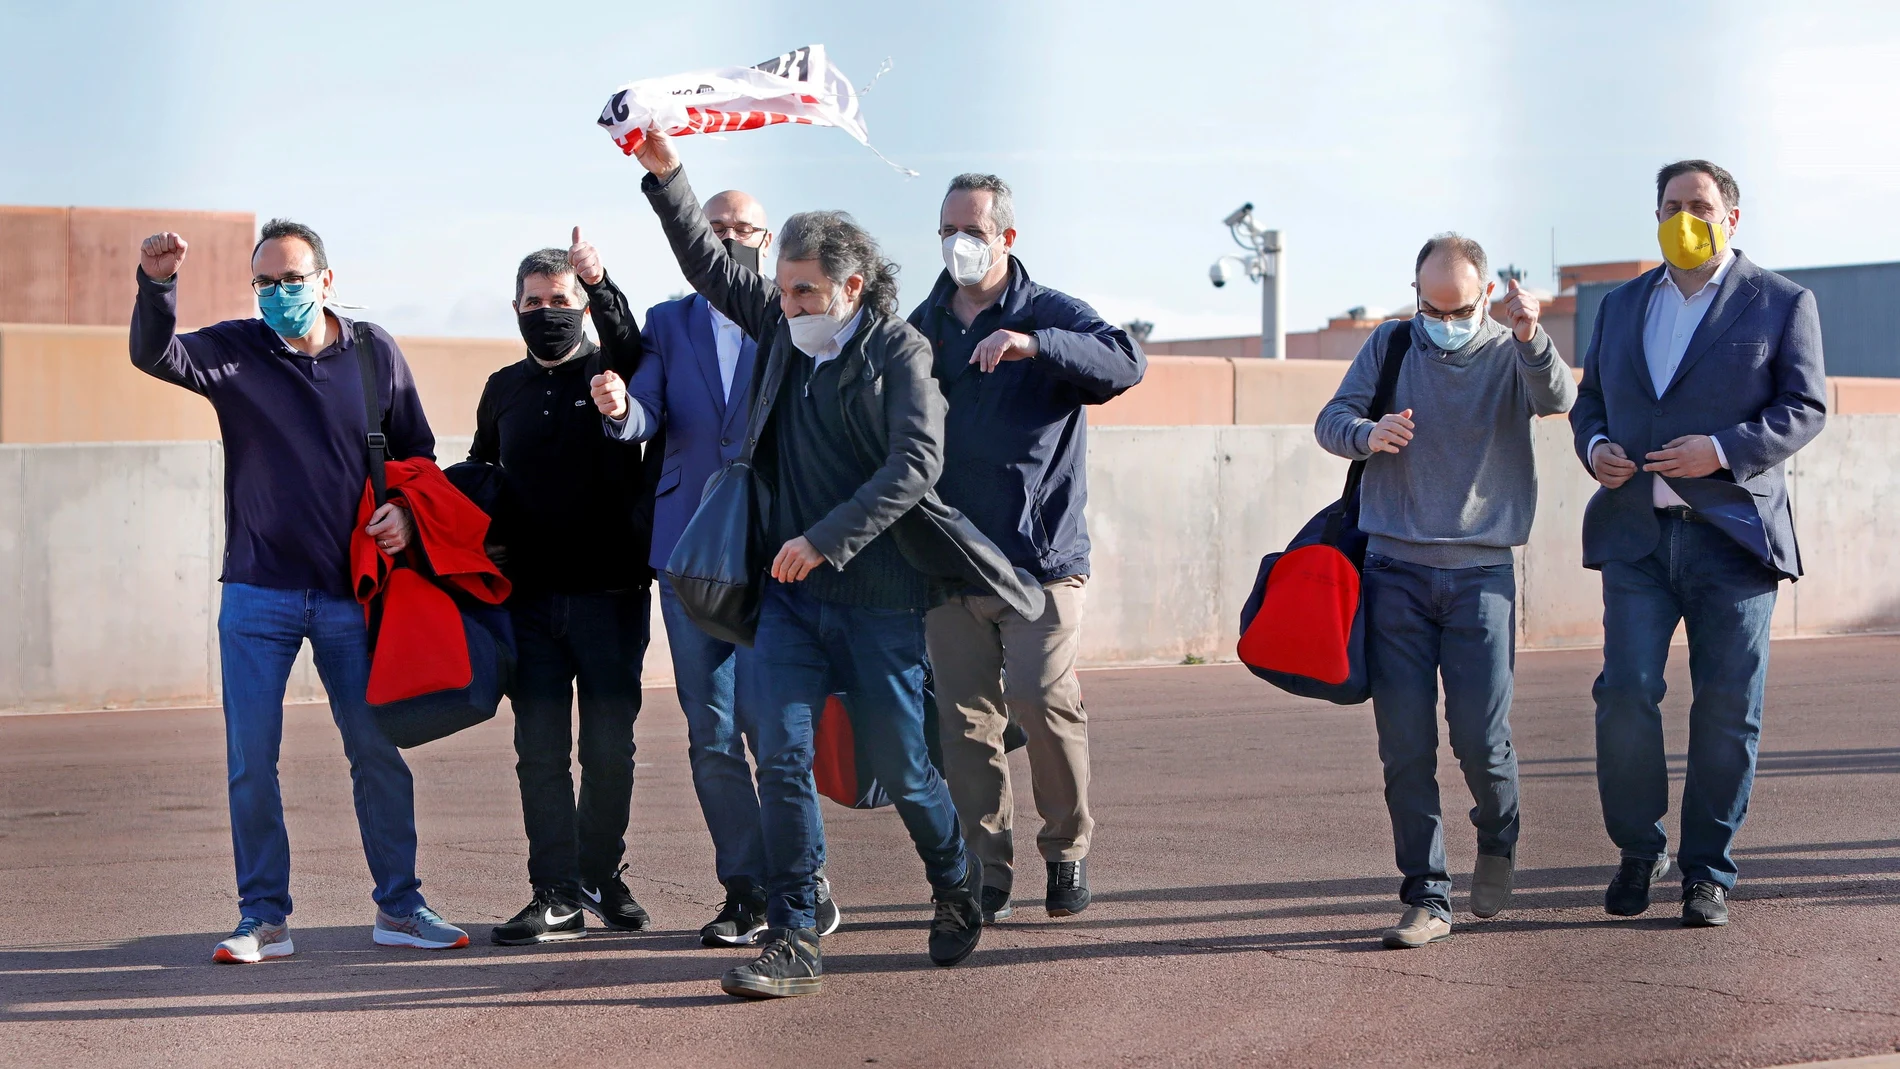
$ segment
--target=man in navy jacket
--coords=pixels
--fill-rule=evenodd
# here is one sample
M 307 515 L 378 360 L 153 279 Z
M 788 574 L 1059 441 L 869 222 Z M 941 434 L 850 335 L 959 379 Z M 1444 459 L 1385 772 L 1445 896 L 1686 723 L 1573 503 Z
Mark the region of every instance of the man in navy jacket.
M 757 793 L 735 709 L 739 664 L 751 651 L 708 635 L 688 618 L 662 571 L 712 476 L 742 453 L 756 357 L 756 342 L 697 293 L 651 307 L 643 334 L 646 354 L 628 384 L 610 371 L 597 378 L 593 395 L 613 437 L 654 442 L 665 454 L 656 493 L 650 564 L 658 574 L 663 618 L 674 665 L 677 695 L 689 725 L 689 760 L 696 792 L 714 845 L 716 874 L 726 891 L 725 908 L 700 931 L 707 946 L 745 945 L 765 928 L 764 848 Z M 730 189 L 708 199 L 704 210 L 715 237 L 754 271 L 773 240 L 762 205 L 747 193 Z M 841 920 L 827 881 L 820 875 L 818 925 L 820 936 L 834 932 Z
M 1009 916 L 1013 883 L 1012 794 L 1003 736 L 1011 720 L 1024 729 L 1042 830 L 1037 838 L 1047 875 L 1045 906 L 1049 916 L 1072 916 L 1090 903 L 1085 866 L 1093 825 L 1088 806 L 1089 761 L 1086 718 L 1075 668 L 1090 547 L 1086 525 L 1086 405 L 1104 403 L 1141 381 L 1146 358 L 1125 332 L 1104 322 L 1087 303 L 1034 283 L 1010 252 L 1016 238 L 1011 189 L 994 175 L 966 174 L 953 178 L 939 214 L 946 270 L 910 320 L 933 344 L 935 374 L 949 403 L 939 493 L 946 504 L 959 510 L 1017 566 L 1043 583 L 1048 598 L 1040 616 L 1029 620 L 992 594 L 960 590 L 927 615 L 926 627 L 940 711 L 939 727 L 945 770 L 968 842 L 985 867 L 983 901 L 986 922 Z
M 1651 883 L 1670 869 L 1664 825 L 1669 787 L 1660 710 L 1669 644 L 1679 621 L 1687 626 L 1693 696 L 1678 859 L 1683 883 L 1682 924 L 1704 928 L 1727 923 L 1726 896 L 1738 878 L 1729 847 L 1747 811 L 1761 723 L 1772 614 L 1779 580 L 1798 578 L 1801 567 L 1785 479 L 1785 461 L 1819 433 L 1825 421 L 1825 382 L 1818 315 L 1813 293 L 1757 266 L 1727 244 L 1739 221 L 1739 188 L 1730 173 L 1705 160 L 1687 160 L 1664 167 L 1657 176 L 1659 238 L 1667 264 L 1613 290 L 1598 312 L 1571 421 L 1579 456 L 1602 486 L 1588 505 L 1583 524 L 1584 564 L 1601 571 L 1604 595 L 1604 667 L 1595 684 L 1599 789 L 1607 831 L 1622 853 L 1622 865 L 1605 893 L 1608 913 L 1632 917 L 1648 909 Z

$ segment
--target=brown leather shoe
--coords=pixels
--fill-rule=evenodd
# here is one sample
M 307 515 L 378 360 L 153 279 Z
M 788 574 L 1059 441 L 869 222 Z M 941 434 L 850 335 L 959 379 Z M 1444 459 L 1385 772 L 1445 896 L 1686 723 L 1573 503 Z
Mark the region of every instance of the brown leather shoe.
M 1397 926 L 1384 930 L 1381 937 L 1383 945 L 1390 949 L 1413 949 L 1447 939 L 1452 935 L 1452 927 L 1450 922 L 1439 917 L 1423 906 L 1408 907 Z

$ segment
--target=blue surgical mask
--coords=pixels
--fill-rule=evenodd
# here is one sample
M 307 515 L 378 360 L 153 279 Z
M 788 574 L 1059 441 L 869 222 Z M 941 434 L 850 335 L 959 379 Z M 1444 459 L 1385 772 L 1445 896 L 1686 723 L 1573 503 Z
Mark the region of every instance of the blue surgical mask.
M 272 293 L 257 296 L 261 316 L 270 329 L 282 337 L 292 339 L 305 337 L 312 332 L 321 313 L 320 286 L 307 281 L 298 285 L 278 284 Z
M 1423 315 L 1419 316 L 1429 337 L 1439 349 L 1449 352 L 1458 351 L 1470 344 L 1479 334 L 1485 312 L 1481 307 L 1472 317 L 1456 320 L 1441 320 Z

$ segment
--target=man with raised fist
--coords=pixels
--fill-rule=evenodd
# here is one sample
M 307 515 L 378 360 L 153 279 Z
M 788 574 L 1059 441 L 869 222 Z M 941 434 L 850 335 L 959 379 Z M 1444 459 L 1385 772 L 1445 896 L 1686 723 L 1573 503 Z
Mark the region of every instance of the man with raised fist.
M 575 226 L 569 249 L 548 248 L 529 254 L 518 266 L 514 307 L 527 353 L 490 377 L 480 398 L 470 459 L 499 466 L 505 488 L 502 567 L 515 588 L 508 604 L 518 646 L 517 680 L 513 695 L 517 773 L 529 850 L 530 904 L 491 933 L 496 944 L 519 945 L 578 938 L 585 934 L 584 910 L 614 930 L 644 930 L 651 921 L 621 877 L 634 774 L 634 723 L 641 706 L 640 675 L 648 639 L 650 568 L 646 562 L 652 490 L 643 473 L 640 444 L 605 437 L 590 394 L 590 381 L 603 373 L 631 374 L 643 353 L 640 331 L 625 297 L 608 277 L 596 250 Z M 571 770 L 577 685 L 580 786 L 578 802 Z M 601 340 L 597 346 L 582 328 L 590 317 Z
M 371 653 L 365 618 L 349 582 L 349 544 L 369 474 L 365 391 L 374 389 L 390 459 L 433 458 L 434 441 L 407 364 L 392 338 L 378 326 L 367 326 L 376 381 L 362 380 L 353 323 L 325 307 L 335 283 L 322 240 L 311 228 L 279 218 L 266 223 L 252 257 L 253 285 L 261 316 L 176 335 L 176 288 L 189 243 L 173 232 L 148 237 L 142 247 L 130 337 L 131 362 L 146 373 L 204 395 L 217 413 L 224 446 L 226 527 L 219 629 L 231 820 L 241 923 L 213 952 L 217 962 L 250 963 L 294 953 L 288 928 L 290 859 L 277 771 L 286 686 L 295 658 L 308 640 L 349 760 L 359 827 L 374 886 L 376 944 L 433 949 L 467 946 L 468 936 L 426 906 L 417 876 L 412 776 L 397 748 L 382 733 L 366 698 Z M 403 508 L 392 501 L 375 512 L 365 530 L 387 554 L 401 553 L 409 543 L 413 527 Z
M 1492 319 L 1487 257 L 1478 242 L 1445 233 L 1426 242 L 1415 261 L 1416 316 L 1383 324 L 1370 336 L 1315 425 L 1319 443 L 1335 455 L 1365 462 L 1358 526 L 1369 536 L 1363 578 L 1367 667 L 1405 912 L 1397 925 L 1381 933 L 1385 947 L 1416 948 L 1451 936 L 1451 901 L 1436 769 L 1440 677 L 1451 745 L 1476 804 L 1477 857 L 1470 898 L 1470 912 L 1483 919 L 1496 915 L 1510 900 L 1519 820 L 1517 763 L 1508 722 L 1513 690 L 1516 581 L 1513 548 L 1528 541 L 1537 495 L 1531 428 L 1533 418 L 1568 411 L 1576 396 L 1575 380 L 1540 325 L 1540 302 L 1511 278 L 1504 310 L 1508 325 Z M 1370 407 L 1395 331 L 1410 335 L 1388 413 L 1374 421 Z

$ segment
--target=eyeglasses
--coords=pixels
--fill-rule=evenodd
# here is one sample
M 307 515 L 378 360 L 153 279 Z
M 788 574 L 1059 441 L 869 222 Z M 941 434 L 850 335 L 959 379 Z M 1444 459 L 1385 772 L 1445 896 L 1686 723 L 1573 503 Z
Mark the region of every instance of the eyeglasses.
M 271 296 L 277 293 L 280 285 L 288 290 L 287 296 L 296 296 L 312 278 L 301 274 L 290 274 L 278 279 L 271 279 L 260 277 L 253 279 L 251 284 L 256 295 L 260 296 Z
M 1427 318 L 1442 321 L 1461 320 L 1471 318 L 1477 311 L 1479 306 L 1475 303 L 1461 308 L 1448 311 L 1442 311 L 1420 302 L 1417 310 L 1419 314 Z
M 721 223 L 712 223 L 710 227 L 714 236 L 722 240 L 729 238 L 741 241 L 748 239 L 762 232 L 765 228 L 742 223 L 729 224 Z

